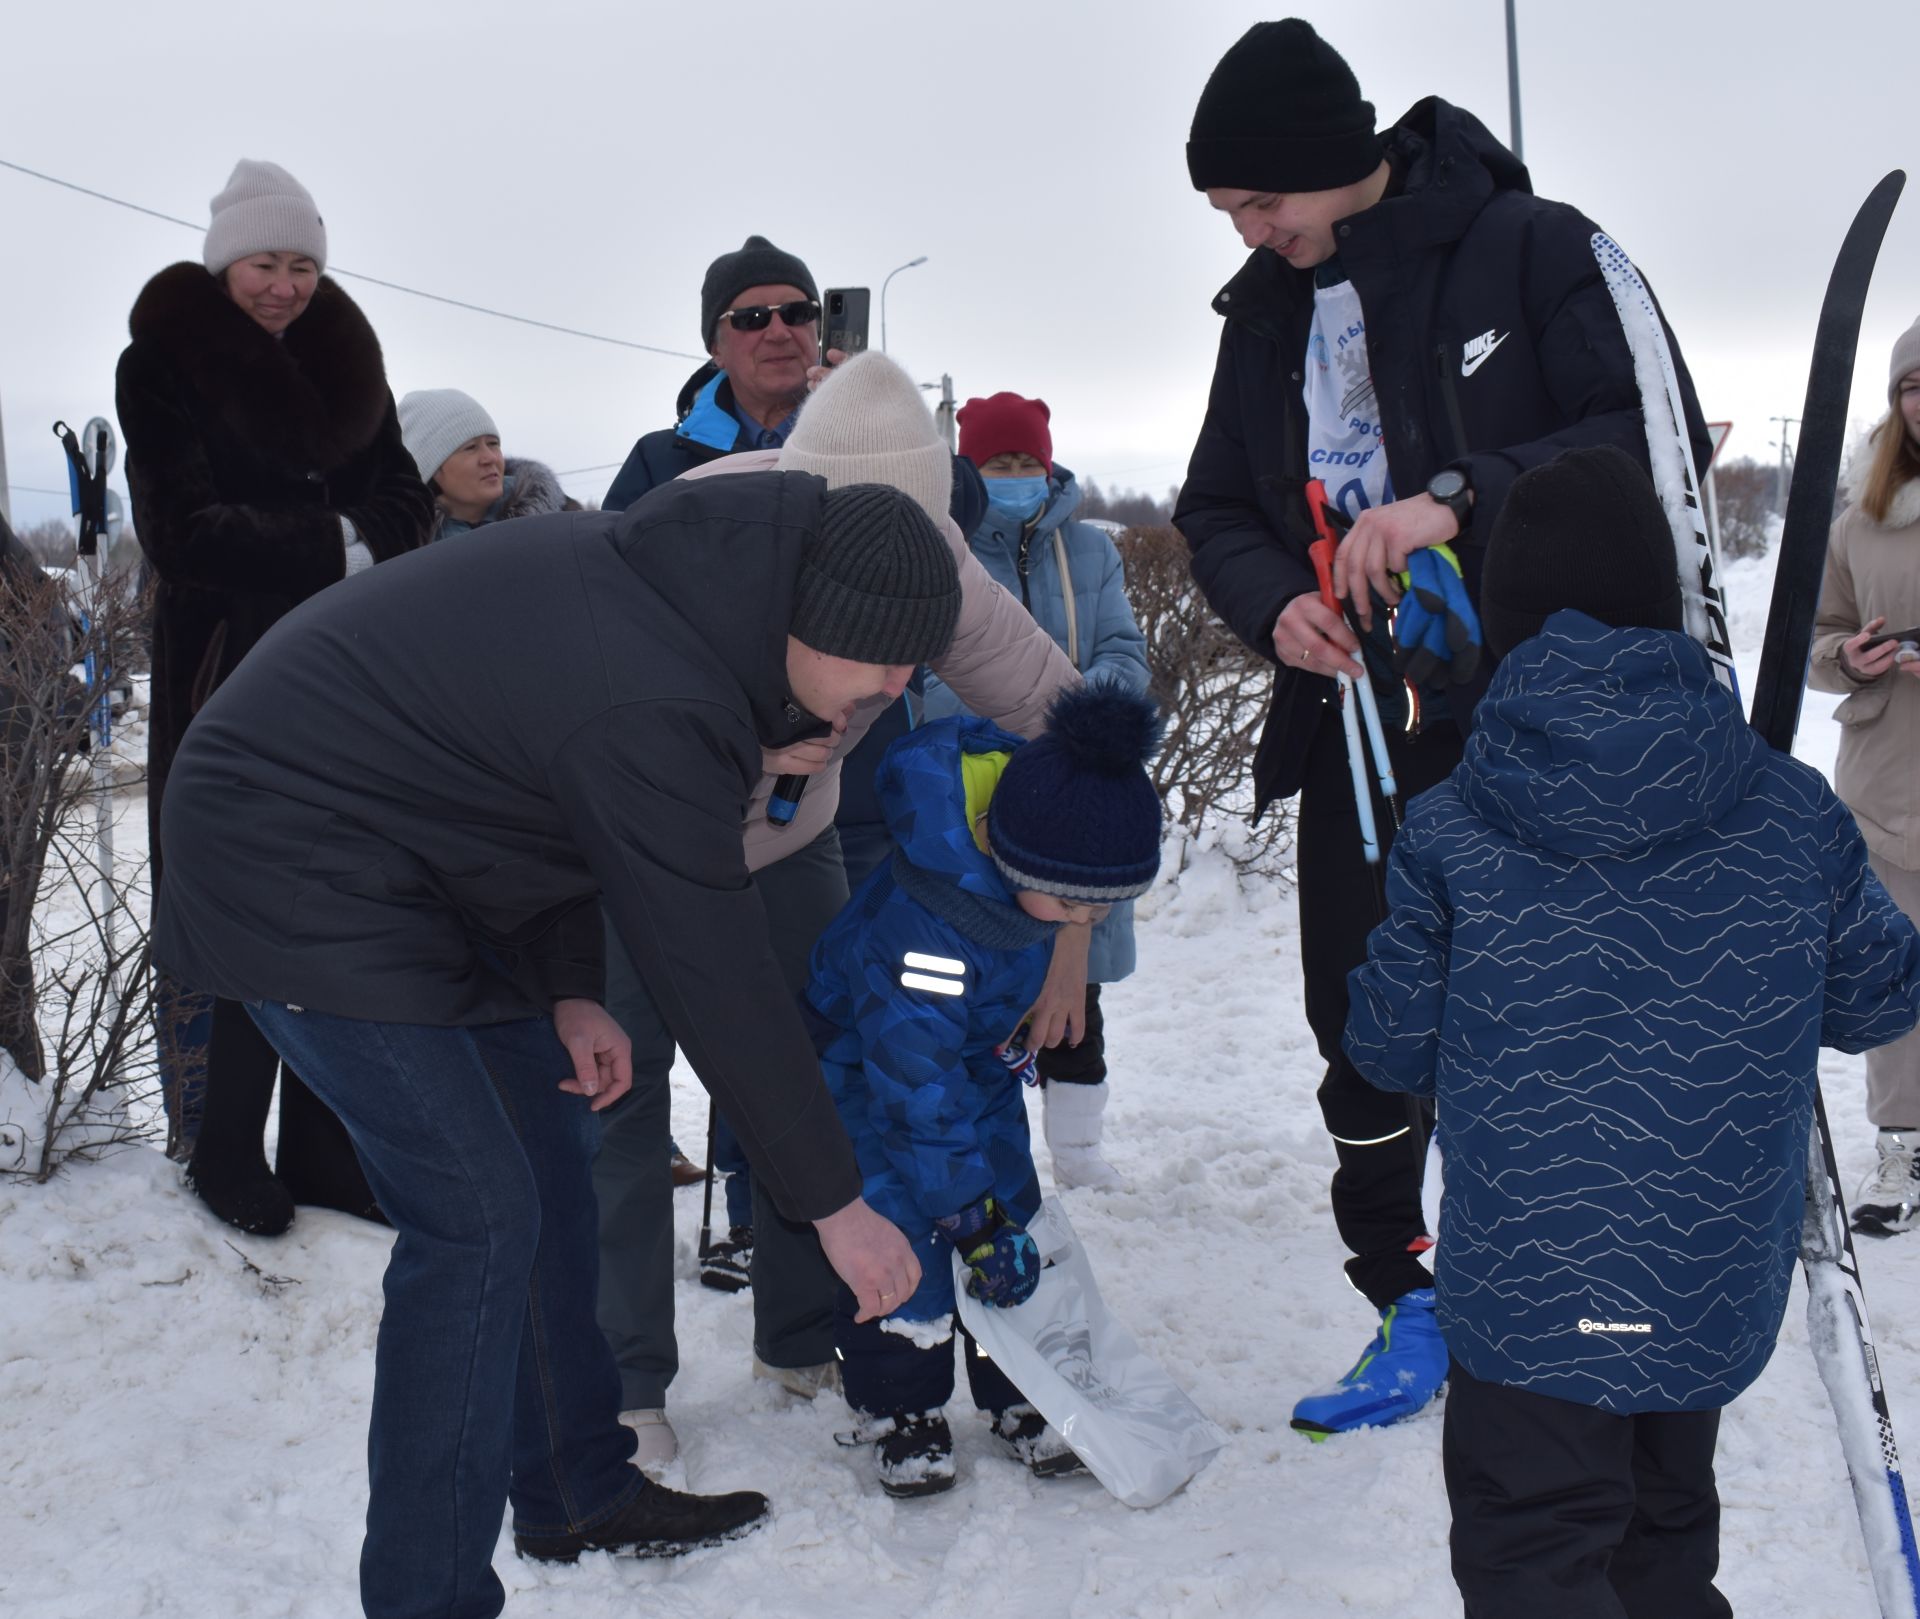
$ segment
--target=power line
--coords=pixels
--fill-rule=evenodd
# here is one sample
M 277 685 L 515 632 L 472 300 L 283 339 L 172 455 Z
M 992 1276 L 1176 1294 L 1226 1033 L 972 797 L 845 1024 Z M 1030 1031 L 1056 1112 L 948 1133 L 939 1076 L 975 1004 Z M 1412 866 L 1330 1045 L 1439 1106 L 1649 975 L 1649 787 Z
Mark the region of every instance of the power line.
M 626 464 L 622 461 L 560 471 L 553 474 L 557 478 L 562 478 L 581 475 L 592 472 L 616 469 Z
M 624 348 L 702 362 L 707 356 L 600 334 L 507 312 L 401 284 L 363 273 L 330 266 L 329 273 L 489 317 Z M 0 158 L 0 166 L 64 189 L 197 232 L 205 232 L 205 224 L 187 220 Z

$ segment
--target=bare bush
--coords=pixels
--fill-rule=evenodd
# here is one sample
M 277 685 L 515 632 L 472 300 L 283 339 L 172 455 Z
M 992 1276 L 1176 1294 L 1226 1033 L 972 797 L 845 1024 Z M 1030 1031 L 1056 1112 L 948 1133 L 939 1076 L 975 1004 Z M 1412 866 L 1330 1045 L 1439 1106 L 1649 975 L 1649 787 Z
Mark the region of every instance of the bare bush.
M 1257 825 L 1252 820 L 1252 761 L 1271 698 L 1274 666 L 1246 648 L 1212 613 L 1190 575 L 1188 546 L 1170 525 L 1132 528 L 1115 540 L 1124 564 L 1127 595 L 1146 640 L 1152 694 L 1165 712 L 1168 734 L 1151 770 L 1171 827 L 1178 828 L 1182 860 L 1188 848 L 1218 845 L 1243 873 L 1282 874 L 1293 844 L 1291 805 L 1273 806 Z
M 1773 522 L 1778 512 L 1778 469 L 1748 458 L 1730 461 L 1716 467 L 1713 474 L 1714 495 L 1722 554 L 1728 559 L 1760 555 L 1765 551 Z
M 146 606 L 125 589 L 107 591 L 86 614 L 68 577 L 43 575 L 15 545 L 0 553 L 0 1045 L 12 1062 L 0 1074 L 0 1171 L 45 1180 L 68 1154 L 146 1137 L 154 1079 L 146 919 L 148 905 L 104 863 L 112 857 L 99 817 L 117 808 L 104 786 L 128 786 L 136 771 L 89 745 L 90 720 L 98 703 L 123 682 L 110 673 L 110 649 L 127 646 Z

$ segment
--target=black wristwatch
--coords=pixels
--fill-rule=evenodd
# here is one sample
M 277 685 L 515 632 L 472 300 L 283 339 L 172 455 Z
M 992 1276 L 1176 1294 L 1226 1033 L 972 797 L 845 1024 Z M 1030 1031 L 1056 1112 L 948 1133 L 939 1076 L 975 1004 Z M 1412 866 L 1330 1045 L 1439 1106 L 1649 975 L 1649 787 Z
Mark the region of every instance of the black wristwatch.
M 1425 492 L 1438 503 L 1444 506 L 1454 515 L 1460 533 L 1464 534 L 1469 524 L 1472 500 L 1470 481 L 1465 473 L 1455 468 L 1446 468 L 1437 473 L 1428 481 Z

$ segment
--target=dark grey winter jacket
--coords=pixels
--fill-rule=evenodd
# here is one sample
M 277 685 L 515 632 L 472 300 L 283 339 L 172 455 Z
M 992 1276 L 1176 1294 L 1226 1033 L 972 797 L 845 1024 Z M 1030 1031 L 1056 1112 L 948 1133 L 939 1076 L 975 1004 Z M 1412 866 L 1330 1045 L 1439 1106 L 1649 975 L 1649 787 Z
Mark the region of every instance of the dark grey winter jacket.
M 765 916 L 745 863 L 740 828 L 763 754 L 822 728 L 790 701 L 784 663 L 795 578 L 826 487 L 812 475 L 770 473 L 670 485 L 624 514 L 559 514 L 499 524 L 345 580 L 287 616 L 198 714 L 177 757 L 163 825 L 168 877 L 155 931 L 155 958 L 184 983 L 232 998 L 274 1000 L 375 1021 L 465 1026 L 545 1014 L 555 999 L 602 995 L 602 901 L 679 1043 L 735 1128 L 782 1210 L 798 1220 L 825 1216 L 859 1195 L 859 1172 L 768 940 Z

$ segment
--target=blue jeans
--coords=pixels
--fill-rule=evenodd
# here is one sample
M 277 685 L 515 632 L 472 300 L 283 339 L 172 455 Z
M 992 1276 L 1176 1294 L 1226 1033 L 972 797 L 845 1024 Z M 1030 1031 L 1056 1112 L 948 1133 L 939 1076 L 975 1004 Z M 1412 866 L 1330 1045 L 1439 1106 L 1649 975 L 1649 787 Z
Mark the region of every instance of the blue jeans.
M 518 1533 L 555 1534 L 590 1528 L 625 1507 L 644 1486 L 631 1462 L 634 1435 L 618 1423 L 620 1386 L 613 1358 L 596 1323 L 597 1217 L 590 1170 L 600 1128 L 586 1101 L 557 1090 L 572 1066 L 546 1018 L 469 1028 L 378 1023 L 266 1003 L 248 1007 L 266 1037 L 343 1121 L 397 1237 L 384 1281 L 369 1440 L 369 1509 L 361 1565 L 361 1597 L 367 1619 L 495 1619 L 506 1597 L 490 1565 L 508 1499 Z

